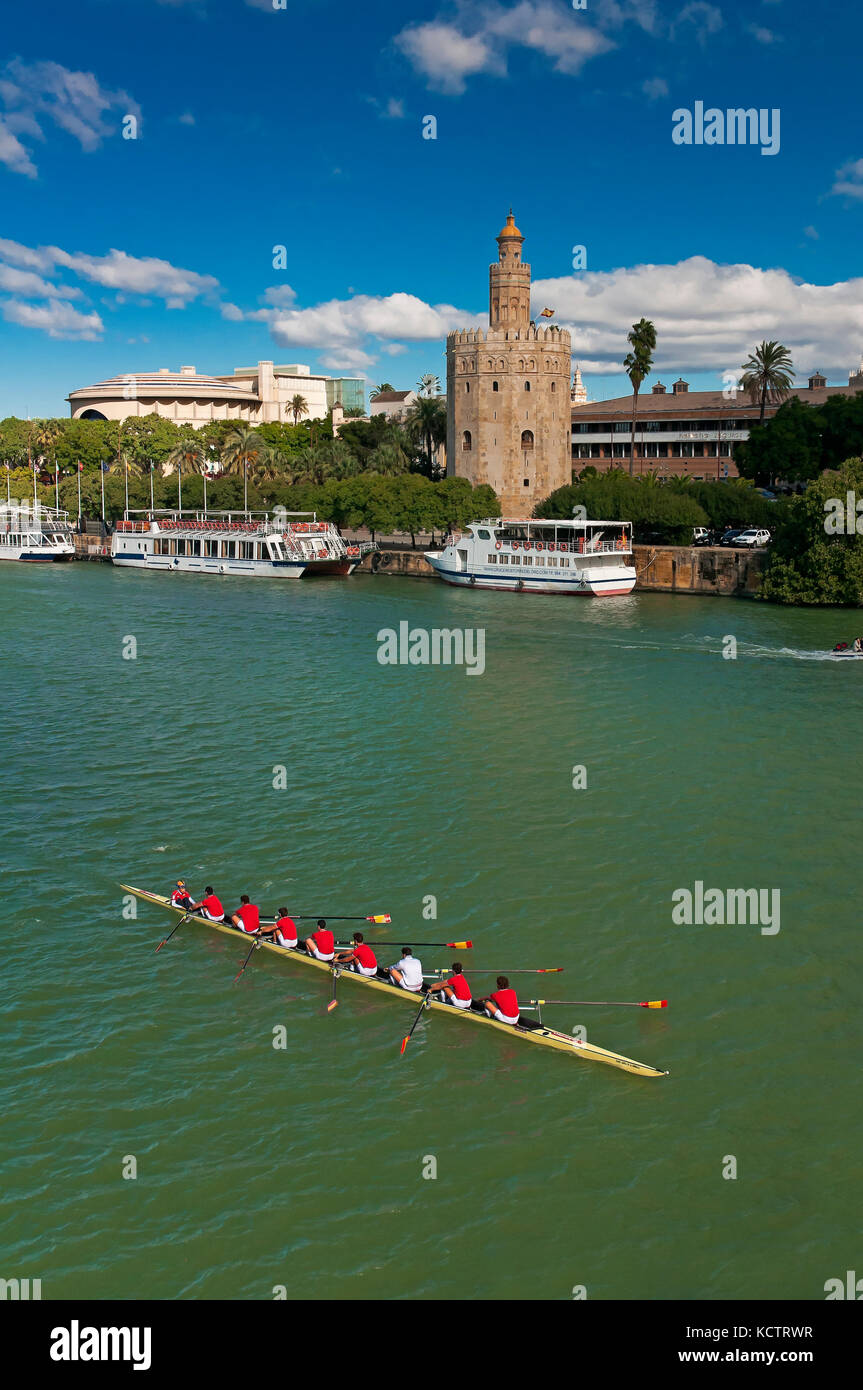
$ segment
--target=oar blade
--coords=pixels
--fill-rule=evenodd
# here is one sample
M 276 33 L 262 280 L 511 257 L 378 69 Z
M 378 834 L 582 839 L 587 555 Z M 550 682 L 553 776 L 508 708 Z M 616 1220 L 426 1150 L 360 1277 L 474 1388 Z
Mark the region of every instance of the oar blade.
M 665 1000 L 657 1000 L 653 1001 L 646 1001 L 641 1005 L 644 1007 L 654 1009 L 667 1007 L 669 1001 Z
M 469 940 L 465 941 L 457 941 L 444 943 L 447 948 L 458 949 L 471 949 L 473 945 L 472 941 Z
M 338 1000 L 332 999 L 327 1006 L 327 1012 L 330 1013 L 338 1006 Z
M 403 1055 L 405 1053 L 410 1037 L 409 1035 L 405 1035 L 402 1040 L 400 1050 L 400 1055 Z
M 377 924 L 388 924 L 392 921 L 390 914 L 380 914 L 366 917 L 365 920 Z

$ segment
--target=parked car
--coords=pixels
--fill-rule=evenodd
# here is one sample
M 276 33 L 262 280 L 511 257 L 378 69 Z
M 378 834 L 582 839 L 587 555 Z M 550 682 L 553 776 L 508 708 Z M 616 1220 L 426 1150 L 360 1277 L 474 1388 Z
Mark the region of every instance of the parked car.
M 725 546 L 734 546 L 737 542 L 737 538 L 741 533 L 741 529 L 727 528 L 722 534 L 720 540 L 720 545 Z
M 693 528 L 692 544 L 695 546 L 705 546 L 712 544 L 712 536 L 710 531 L 705 527 L 699 526 Z
M 765 529 L 756 529 L 752 528 L 743 531 L 738 534 L 734 542 L 736 546 L 751 548 L 762 547 L 768 545 L 771 539 L 769 531 Z

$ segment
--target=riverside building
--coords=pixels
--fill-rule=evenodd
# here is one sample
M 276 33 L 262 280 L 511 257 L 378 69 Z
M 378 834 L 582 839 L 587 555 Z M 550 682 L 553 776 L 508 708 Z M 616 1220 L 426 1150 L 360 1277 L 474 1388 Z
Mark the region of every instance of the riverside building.
M 122 420 L 154 413 L 178 425 L 202 426 L 214 420 L 231 420 L 252 425 L 271 422 L 294 423 L 291 402 L 296 395 L 302 397 L 308 407 L 299 420 L 323 418 L 336 402 L 346 409 L 364 406 L 364 382 L 362 378 L 334 378 L 312 373 L 306 364 L 275 365 L 272 361 L 259 361 L 255 367 L 235 368 L 231 376 L 198 375 L 194 366 L 181 366 L 178 373 L 164 367 L 155 372 L 124 373 L 106 381 L 72 391 L 68 398 L 72 419 Z
M 741 390 L 728 399 L 721 391 L 690 391 L 688 383 L 680 377 L 670 390 L 659 380 L 647 393 L 640 394 L 635 435 L 634 474 L 655 473 L 660 477 L 686 475 L 698 480 L 720 480 L 739 476 L 734 452 L 760 418 L 760 406 Z M 632 395 L 572 406 L 572 467 L 574 474 L 591 464 L 599 471 L 628 467 L 631 431 Z M 853 395 L 863 390 L 863 362 L 849 377 L 848 385 L 828 386 L 826 377 L 817 370 L 809 377 L 807 386 L 794 388 L 785 399 L 795 396 L 805 404 L 822 405 L 831 395 Z M 765 420 L 774 416 L 781 402 L 767 402 Z

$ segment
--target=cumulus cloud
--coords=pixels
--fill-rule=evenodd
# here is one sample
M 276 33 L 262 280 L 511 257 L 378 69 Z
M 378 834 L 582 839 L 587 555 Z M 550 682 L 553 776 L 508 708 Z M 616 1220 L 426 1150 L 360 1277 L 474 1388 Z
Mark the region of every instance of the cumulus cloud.
M 429 305 L 416 296 L 402 291 L 386 296 L 358 295 L 346 300 L 334 300 L 309 308 L 262 310 L 251 317 L 266 318 L 273 337 L 280 346 L 323 347 L 329 350 L 364 349 L 367 338 L 395 338 L 416 341 L 441 340 L 453 328 L 483 322 L 478 317 L 449 305 Z
M 707 40 L 723 27 L 723 17 L 720 9 L 704 0 L 692 0 L 690 4 L 685 5 L 671 26 L 670 33 L 672 38 L 683 37 L 693 35 L 701 46 L 706 45 Z
M 182 308 L 190 301 L 202 296 L 209 297 L 218 289 L 218 281 L 213 277 L 177 267 L 166 261 L 154 257 L 136 258 L 114 248 L 105 256 L 96 256 L 79 253 L 70 254 L 58 248 L 47 248 L 55 263 L 71 270 L 80 277 L 106 288 L 138 294 L 152 294 L 163 299 L 169 308 Z
M 71 70 L 51 61 L 27 63 L 15 57 L 0 70 L 0 102 L 5 110 L 0 120 L 0 161 L 13 171 L 35 178 L 36 170 L 24 141 L 44 141 L 46 124 L 51 123 L 73 137 L 86 152 L 94 151 L 108 136 L 119 136 L 122 118 L 129 114 L 140 117 L 140 107 L 125 91 L 104 89 L 94 74 Z
M 779 36 L 769 29 L 763 26 L 757 25 L 749 25 L 749 31 L 756 40 L 758 42 L 764 45 L 769 45 L 781 41 Z
M 844 163 L 836 172 L 834 181 L 829 194 L 847 197 L 856 200 L 863 198 L 863 158 Z
M 505 75 L 507 54 L 511 49 L 524 48 L 549 58 L 555 71 L 574 74 L 591 58 L 610 50 L 616 45 L 595 25 L 589 22 L 583 11 L 576 12 L 561 0 L 522 0 L 513 6 L 462 0 L 454 16 L 406 26 L 395 38 L 395 44 L 433 88 L 456 95 L 464 91 L 467 79 L 481 72 Z M 604 6 L 605 12 L 617 20 L 635 17 L 637 6 Z
M 96 313 L 83 314 L 61 300 L 51 299 L 46 303 L 32 304 L 12 299 L 0 304 L 0 310 L 7 321 L 26 327 L 40 330 L 48 334 L 51 338 L 94 341 L 98 339 L 105 329 L 100 316 Z
M 642 85 L 642 90 L 647 97 L 652 100 L 667 96 L 669 91 L 668 85 L 666 80 L 660 77 L 645 80 Z
M 654 322 L 657 331 L 656 370 L 723 372 L 737 367 L 761 339 L 777 339 L 789 346 L 800 373 L 814 362 L 837 374 L 859 358 L 863 328 L 863 277 L 824 286 L 802 282 L 780 269 L 766 270 L 746 264 L 723 265 L 697 255 L 674 265 L 642 265 L 630 268 L 538 281 L 534 284 L 535 300 L 557 306 L 557 321 L 573 331 L 573 353 L 585 372 L 619 375 L 630 325 L 642 315 Z
M 29 270 L 25 270 L 0 263 L 0 290 L 30 298 L 46 298 L 52 296 L 61 299 L 81 298 L 82 293 L 80 289 L 55 285 Z

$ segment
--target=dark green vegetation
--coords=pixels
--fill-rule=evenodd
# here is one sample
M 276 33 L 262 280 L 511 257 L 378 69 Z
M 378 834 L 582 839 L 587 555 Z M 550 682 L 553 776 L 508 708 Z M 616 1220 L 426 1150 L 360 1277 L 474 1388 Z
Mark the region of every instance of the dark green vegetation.
M 863 602 L 863 534 L 863 518 L 857 514 L 857 498 L 863 500 L 863 460 L 858 457 L 846 460 L 838 470 L 826 472 L 810 484 L 804 494 L 791 500 L 784 510 L 784 518 L 771 550 L 763 587 L 764 597 L 785 604 L 860 606 Z
M 802 404 L 796 397 L 786 401 L 766 424 L 753 427 L 749 439 L 738 447 L 736 462 L 741 475 L 761 485 L 771 486 L 778 478 L 790 483 L 806 482 L 817 477 L 825 469 L 836 469 L 847 459 L 860 455 L 863 450 L 863 393 L 851 397 L 838 395 L 829 397 L 821 407 Z
M 536 508 L 536 515 L 551 518 L 572 518 L 575 508 L 583 507 L 588 518 L 632 521 L 635 540 L 685 544 L 691 542 L 693 526 L 704 526 L 719 529 L 729 526 L 774 526 L 784 504 L 770 503 L 747 482 L 696 482 L 684 477 L 661 481 L 653 473 L 636 479 L 619 469 L 600 474 L 589 466 L 583 470 L 577 483 L 557 490 Z

